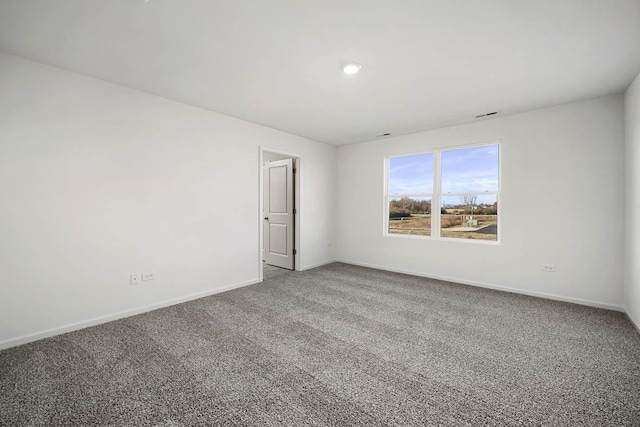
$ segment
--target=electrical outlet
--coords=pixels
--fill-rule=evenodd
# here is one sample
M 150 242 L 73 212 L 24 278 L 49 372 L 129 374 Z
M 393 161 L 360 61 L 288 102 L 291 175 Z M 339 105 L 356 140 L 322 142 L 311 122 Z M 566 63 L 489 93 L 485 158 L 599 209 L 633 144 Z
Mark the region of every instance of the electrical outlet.
M 130 285 L 136 285 L 141 283 L 142 279 L 142 275 L 139 273 L 131 273 L 130 276 Z
M 155 278 L 155 272 L 148 272 L 146 273 L 142 273 L 142 281 L 147 281 L 156 279 Z
M 543 264 L 542 266 L 542 270 L 546 272 L 555 272 L 555 265 L 551 264 Z

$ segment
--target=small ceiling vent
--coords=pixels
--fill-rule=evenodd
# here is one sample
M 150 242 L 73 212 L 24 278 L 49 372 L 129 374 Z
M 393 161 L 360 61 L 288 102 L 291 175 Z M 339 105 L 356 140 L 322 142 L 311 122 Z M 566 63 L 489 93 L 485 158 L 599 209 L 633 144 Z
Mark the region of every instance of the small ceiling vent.
M 479 118 L 495 115 L 499 114 L 498 113 L 496 110 L 495 112 L 491 112 L 483 114 L 477 115 L 474 117 Z

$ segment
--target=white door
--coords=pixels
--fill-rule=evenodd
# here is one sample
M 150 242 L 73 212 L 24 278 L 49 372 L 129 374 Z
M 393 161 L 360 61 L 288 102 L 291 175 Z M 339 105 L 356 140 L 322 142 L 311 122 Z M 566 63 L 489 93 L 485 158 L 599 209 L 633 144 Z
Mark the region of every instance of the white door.
M 264 210 L 265 214 L 264 223 L 265 237 L 265 263 L 292 270 L 294 269 L 294 166 L 293 158 L 266 163 L 265 168 Z

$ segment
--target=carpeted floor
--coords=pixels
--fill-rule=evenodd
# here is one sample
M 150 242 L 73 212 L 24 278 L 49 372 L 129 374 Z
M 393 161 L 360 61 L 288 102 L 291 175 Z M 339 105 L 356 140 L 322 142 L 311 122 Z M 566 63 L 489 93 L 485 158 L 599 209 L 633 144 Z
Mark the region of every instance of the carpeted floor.
M 292 271 L 286 269 L 271 265 L 267 264 L 263 262 L 263 276 L 264 280 L 267 280 L 274 279 L 284 274 L 290 273 Z
M 599 426 L 640 425 L 640 335 L 621 313 L 340 264 L 335 264 L 300 273 L 288 272 L 259 284 L 29 344 L 0 352 L 0 426 L 38 425 L 47 426 L 101 425 L 130 426 L 263 425 L 343 425 L 347 426 L 414 425 L 518 425 Z

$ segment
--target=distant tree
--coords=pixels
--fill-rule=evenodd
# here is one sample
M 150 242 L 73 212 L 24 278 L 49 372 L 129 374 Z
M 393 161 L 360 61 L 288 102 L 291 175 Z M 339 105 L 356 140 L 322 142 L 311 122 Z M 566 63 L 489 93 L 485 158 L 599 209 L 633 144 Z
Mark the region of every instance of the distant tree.
M 404 197 L 398 200 L 390 200 L 389 212 L 395 217 L 408 216 L 412 214 L 431 214 L 431 202 L 428 200 L 416 200 L 408 197 Z
M 473 211 L 477 204 L 477 196 L 475 195 L 466 195 L 462 196 L 462 203 L 464 207 L 465 211 L 465 214 L 472 215 L 473 215 Z

